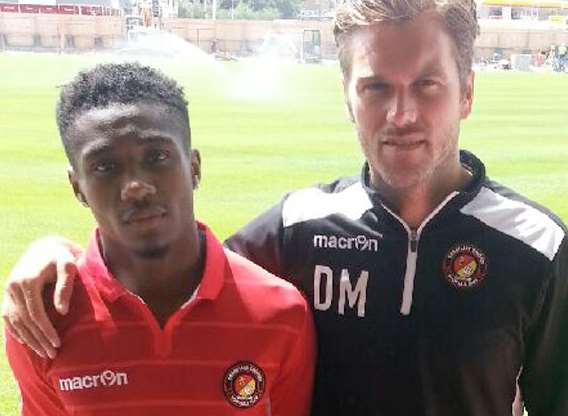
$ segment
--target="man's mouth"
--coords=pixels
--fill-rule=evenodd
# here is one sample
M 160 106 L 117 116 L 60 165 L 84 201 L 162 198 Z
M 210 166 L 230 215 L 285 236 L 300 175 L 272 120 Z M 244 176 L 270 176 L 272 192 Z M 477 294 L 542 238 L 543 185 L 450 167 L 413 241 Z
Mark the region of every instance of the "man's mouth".
M 405 150 L 410 150 L 418 147 L 426 143 L 425 138 L 425 134 L 422 129 L 415 127 L 411 127 L 398 129 L 398 128 L 387 127 L 382 133 L 381 141 L 384 146 L 390 146 Z
M 150 206 L 152 207 L 138 208 L 131 208 L 126 210 L 121 216 L 122 221 L 126 224 L 140 224 L 164 217 L 166 214 L 166 209 L 160 206 Z
M 382 141 L 384 146 L 389 146 L 398 148 L 402 150 L 412 150 L 421 146 L 425 144 L 425 140 L 417 135 L 413 134 L 414 135 L 395 136 L 385 137 Z

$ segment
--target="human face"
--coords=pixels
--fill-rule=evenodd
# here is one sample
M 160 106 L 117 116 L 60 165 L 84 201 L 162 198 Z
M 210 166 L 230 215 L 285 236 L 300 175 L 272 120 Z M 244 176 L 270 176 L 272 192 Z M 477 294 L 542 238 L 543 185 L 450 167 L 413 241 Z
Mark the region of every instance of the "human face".
M 70 181 L 77 196 L 85 201 L 91 209 L 97 221 L 105 251 L 116 248 L 147 257 L 161 256 L 176 242 L 184 242 L 194 225 L 192 191 L 193 187 L 192 172 L 199 176 L 199 158 L 196 152 L 189 155 L 187 149 L 189 130 L 187 123 L 176 113 L 164 106 L 145 103 L 137 103 L 130 105 L 112 105 L 105 108 L 86 111 L 75 120 L 69 131 L 69 136 L 74 158 L 74 170 L 70 171 Z
M 442 183 L 455 180 L 460 171 L 458 141 L 460 121 L 468 116 L 471 109 L 473 85 L 473 73 L 467 78 L 466 85 L 461 86 L 454 51 L 454 44 L 440 19 L 431 13 L 423 13 L 414 19 L 403 23 L 380 22 L 357 30 L 348 41 L 351 55 L 351 70 L 344 81 L 347 104 L 355 124 L 363 151 L 369 164 L 372 184 L 379 189 L 386 186 L 394 190 L 419 186 L 438 186 Z

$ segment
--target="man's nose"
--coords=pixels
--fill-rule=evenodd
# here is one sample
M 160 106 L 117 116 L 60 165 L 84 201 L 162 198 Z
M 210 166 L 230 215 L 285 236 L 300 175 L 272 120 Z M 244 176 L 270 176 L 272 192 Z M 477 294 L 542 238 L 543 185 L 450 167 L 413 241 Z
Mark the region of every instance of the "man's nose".
M 387 112 L 387 122 L 397 127 L 401 128 L 414 123 L 417 121 L 417 105 L 415 99 L 407 92 L 397 92 L 391 99 Z
M 121 191 L 121 199 L 124 201 L 140 201 L 156 193 L 156 187 L 153 185 L 141 179 L 128 179 L 125 183 Z

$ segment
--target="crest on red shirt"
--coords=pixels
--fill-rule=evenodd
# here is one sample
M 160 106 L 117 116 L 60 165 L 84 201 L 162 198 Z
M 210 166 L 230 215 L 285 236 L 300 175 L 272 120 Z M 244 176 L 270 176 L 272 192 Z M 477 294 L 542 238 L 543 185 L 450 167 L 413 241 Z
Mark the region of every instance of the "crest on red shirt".
M 443 272 L 446 279 L 451 285 L 459 289 L 466 289 L 478 286 L 485 278 L 487 274 L 487 259 L 485 255 L 481 250 L 474 246 L 469 244 L 458 244 L 450 249 L 446 255 L 443 262 Z
M 226 371 L 223 382 L 223 387 L 225 396 L 231 405 L 240 408 L 250 408 L 260 401 L 265 391 L 265 378 L 264 371 L 258 366 L 251 362 L 238 362 L 232 366 Z

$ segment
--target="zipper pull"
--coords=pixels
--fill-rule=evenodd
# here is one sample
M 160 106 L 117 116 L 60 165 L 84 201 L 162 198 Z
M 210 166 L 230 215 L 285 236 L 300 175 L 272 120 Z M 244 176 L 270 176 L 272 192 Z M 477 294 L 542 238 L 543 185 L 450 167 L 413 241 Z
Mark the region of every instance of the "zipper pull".
M 410 233 L 410 248 L 411 252 L 416 253 L 417 249 L 417 234 L 416 230 L 412 229 Z

